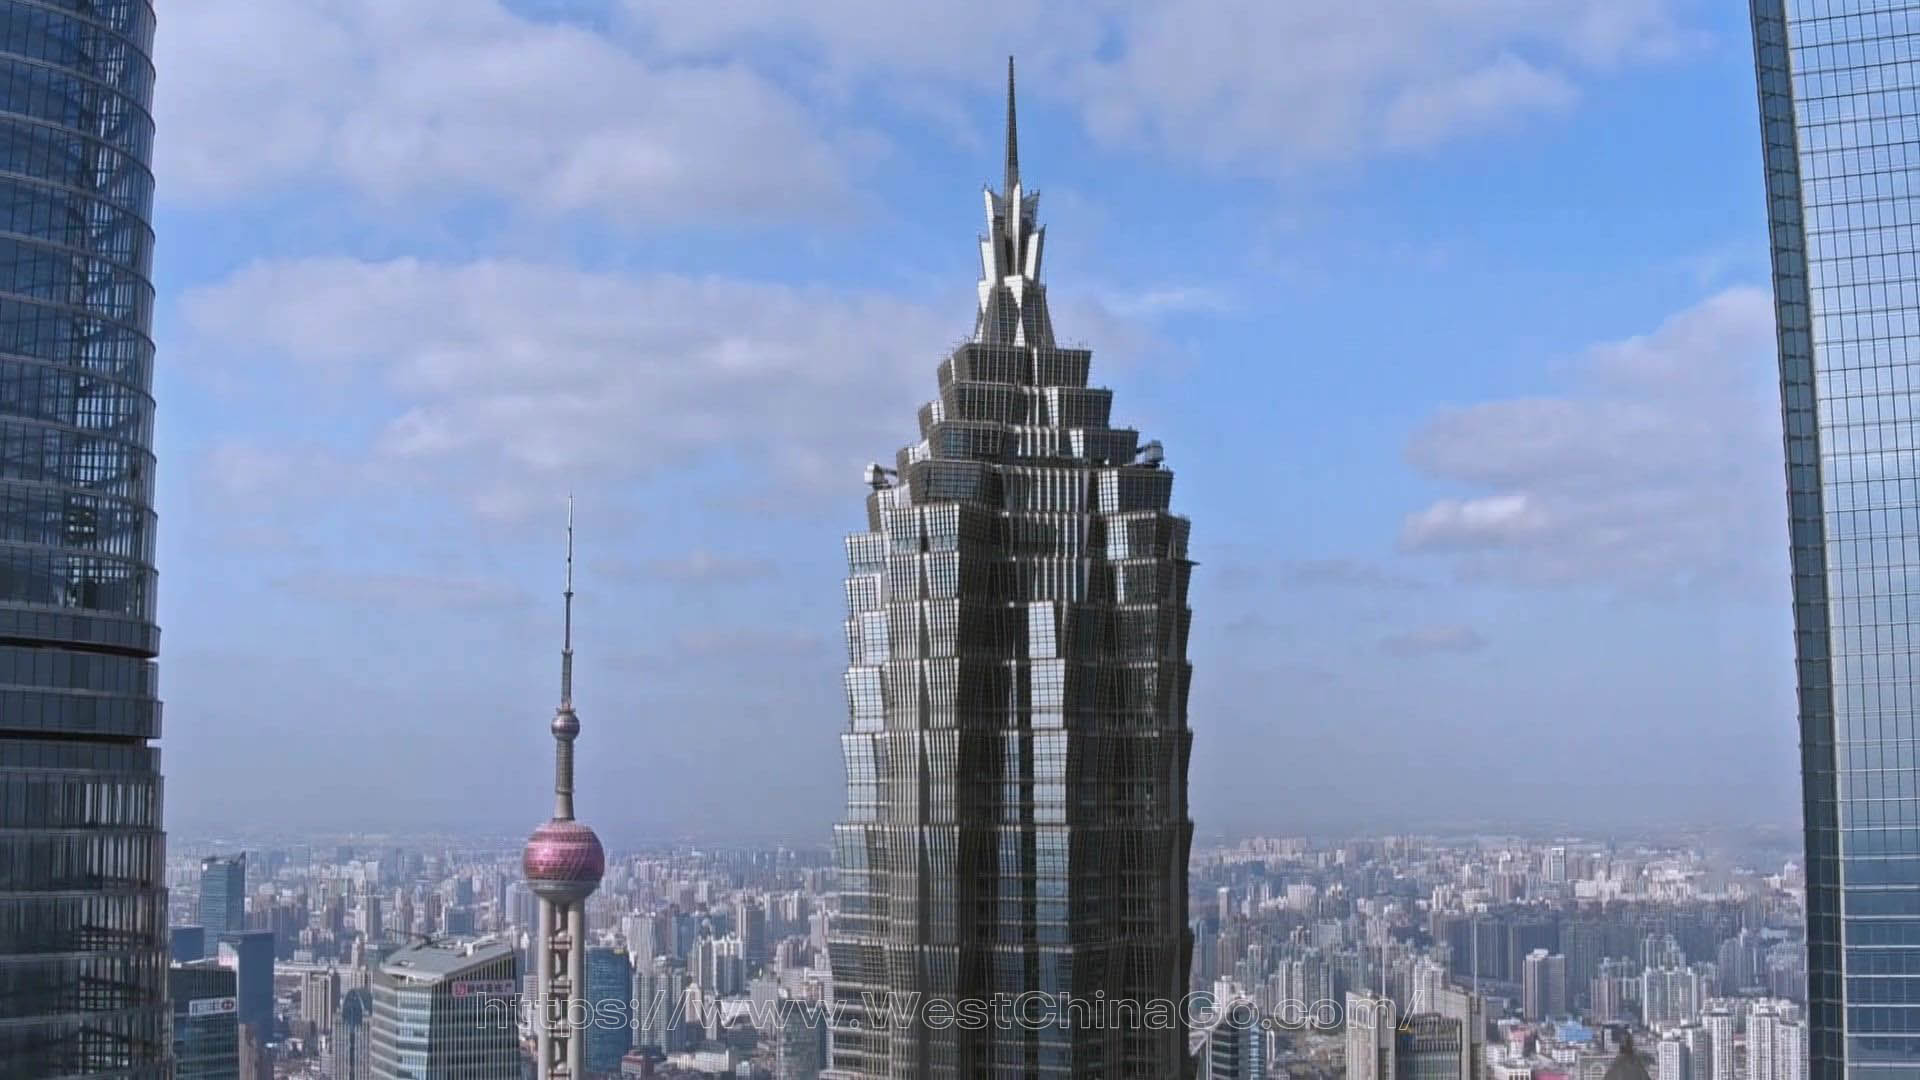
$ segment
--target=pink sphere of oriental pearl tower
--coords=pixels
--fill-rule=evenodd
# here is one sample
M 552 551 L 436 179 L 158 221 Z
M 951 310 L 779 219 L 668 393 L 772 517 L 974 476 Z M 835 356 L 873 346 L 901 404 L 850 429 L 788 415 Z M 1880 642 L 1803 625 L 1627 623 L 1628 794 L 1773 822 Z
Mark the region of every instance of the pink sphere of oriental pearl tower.
M 522 864 L 527 883 L 539 898 L 539 922 L 534 952 L 537 973 L 536 1034 L 539 1080 L 581 1080 L 584 1076 L 586 944 L 585 901 L 597 889 L 606 867 L 603 846 L 592 829 L 574 820 L 573 793 L 573 744 L 581 729 L 572 701 L 571 605 L 572 601 L 573 509 L 569 498 L 561 698 L 550 728 L 556 744 L 555 808 L 552 820 L 536 828 L 526 846 Z

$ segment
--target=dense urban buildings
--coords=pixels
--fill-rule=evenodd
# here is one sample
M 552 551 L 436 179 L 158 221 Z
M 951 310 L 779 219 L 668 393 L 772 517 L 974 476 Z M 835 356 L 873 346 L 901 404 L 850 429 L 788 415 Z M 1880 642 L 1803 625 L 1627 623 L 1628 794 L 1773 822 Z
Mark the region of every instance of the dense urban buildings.
M 1398 1024 L 1373 1042 L 1376 1071 L 1390 1048 L 1394 1080 L 1603 1080 L 1630 1031 L 1649 1071 L 1668 1080 L 1783 1080 L 1804 1031 L 1803 881 L 1796 832 L 1739 840 L 1555 837 L 1552 844 L 1500 836 L 1265 838 L 1197 845 L 1190 859 L 1192 962 L 1182 987 L 1208 1001 L 1250 1004 L 1263 1069 L 1298 1080 L 1336 1080 L 1348 1074 L 1348 993 L 1392 1001 Z M 826 1066 L 834 979 L 827 952 L 844 896 L 832 849 L 662 844 L 617 851 L 586 905 L 589 989 L 596 1011 L 588 1049 L 608 1012 L 633 1040 L 619 1067 L 659 1077 L 714 1076 L 809 1080 Z M 211 850 L 249 849 L 248 923 L 273 927 L 276 977 L 269 1040 L 276 1080 L 364 1080 L 371 1072 L 371 986 L 383 960 L 468 924 L 517 953 L 522 986 L 538 940 L 538 909 L 520 873 L 523 837 L 384 837 L 220 839 Z M 1525 1010 L 1527 960 L 1540 948 L 1565 960 L 1565 1015 L 1533 1021 Z M 1193 1074 L 1231 1067 L 1226 1039 L 1208 1042 L 1211 1018 L 1199 1013 L 1183 1025 Z M 200 851 L 185 837 L 170 872 L 176 916 L 193 918 Z M 631 1023 L 624 1024 L 595 958 L 623 949 L 633 963 Z M 533 987 L 515 1007 L 520 1061 L 534 1069 Z M 369 895 L 410 914 L 364 930 L 354 916 Z M 753 961 L 748 944 L 763 919 L 767 960 Z M 738 968 L 698 961 L 730 950 L 739 941 Z M 1682 990 L 1646 997 L 1648 985 Z
M 372 973 L 370 992 L 372 1007 L 370 1051 L 372 1080 L 521 1080 L 521 1061 L 512 1004 L 519 987 L 516 951 L 505 942 L 439 940 L 403 948 L 389 955 Z
M 154 12 L 148 0 L 11 2 L 0 3 L 0 413 L 0 808 L 5 808 L 0 849 L 0 1062 L 19 1076 L 163 1078 L 170 1054 L 166 917 L 155 673 L 156 654 L 152 426 L 151 171 Z
M 1172 481 L 1157 444 L 1109 424 L 1111 391 L 1088 386 L 1089 351 L 1057 345 L 1041 278 L 1044 232 L 1020 176 L 1010 63 L 1004 185 L 988 193 L 975 331 L 939 367 L 939 396 L 920 410 L 920 440 L 899 452 L 892 469 L 869 466 L 868 531 L 848 538 L 847 819 L 835 831 L 841 905 L 829 935 L 836 1009 L 832 1075 L 845 1079 L 906 1076 L 1174 1077 L 1187 1068 L 1183 1031 L 1034 1024 L 1009 1032 L 978 1025 L 885 1022 L 866 1007 L 891 993 L 955 1003 L 1042 992 L 1055 998 L 1174 1002 L 1182 995 L 1190 950 L 1185 873 L 1192 826 L 1187 815 L 1187 521 L 1168 512 Z
M 573 595 L 573 527 L 571 504 L 568 521 L 560 702 L 550 726 L 556 748 L 554 813 L 528 840 L 522 867 L 529 886 L 539 899 L 537 938 L 532 951 L 537 978 L 534 1008 L 539 1080 L 584 1080 L 587 1044 L 584 1020 L 588 989 L 586 901 L 597 888 L 604 870 L 604 852 L 596 833 L 574 819 L 574 744 L 581 727 L 572 700 L 571 618 Z
M 1808 1052 L 1811 1080 L 1916 1075 L 1920 1063 L 1920 936 L 1920 792 L 1912 746 L 1920 734 L 1916 722 L 1909 578 L 1920 563 L 1920 520 L 1914 516 L 1913 392 L 1920 336 L 1913 221 L 1920 204 L 1920 158 L 1913 153 L 1914 98 L 1920 79 L 1909 59 L 1920 45 L 1920 9 L 1909 3 L 1830 3 L 1825 0 L 1751 0 L 1765 160 L 1785 446 L 1802 760 L 1808 912 Z

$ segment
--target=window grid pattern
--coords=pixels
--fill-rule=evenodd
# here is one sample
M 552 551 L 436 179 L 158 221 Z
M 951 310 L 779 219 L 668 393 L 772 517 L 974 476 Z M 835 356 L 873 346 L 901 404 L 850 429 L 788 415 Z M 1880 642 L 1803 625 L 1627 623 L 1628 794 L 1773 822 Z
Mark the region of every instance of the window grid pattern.
M 0 1075 L 157 1079 L 170 1074 L 165 878 L 158 751 L 146 746 L 160 732 L 153 664 L 159 637 L 154 625 L 151 285 L 152 0 L 0 0 L 0 826 Z
M 1139 458 L 1138 433 L 1108 427 L 1111 391 L 1088 387 L 1089 352 L 1055 346 L 1040 271 L 1036 201 L 1010 182 L 1006 198 L 989 191 L 980 315 L 974 336 L 939 365 L 939 398 L 919 411 L 921 441 L 897 455 L 898 484 L 872 492 L 866 531 L 847 538 L 848 725 L 841 739 L 849 791 L 845 820 L 834 832 L 842 904 L 828 939 L 837 1012 L 831 1075 L 842 1080 L 881 1078 L 1155 1078 L 1183 1075 L 1186 1034 L 1057 1027 L 1013 1031 L 933 1025 L 882 1026 L 863 1007 L 907 992 L 955 1003 L 1039 991 L 1064 999 L 1176 1000 L 1184 993 L 1191 951 L 1185 876 L 1192 826 L 1187 814 L 1188 522 L 1170 512 L 1172 473 Z

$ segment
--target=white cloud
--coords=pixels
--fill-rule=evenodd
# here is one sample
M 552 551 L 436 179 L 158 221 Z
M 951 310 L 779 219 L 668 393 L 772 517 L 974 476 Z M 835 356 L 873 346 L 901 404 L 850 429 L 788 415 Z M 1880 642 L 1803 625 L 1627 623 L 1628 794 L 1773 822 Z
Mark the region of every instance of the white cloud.
M 825 0 L 801 5 L 784 0 L 739 0 L 723 4 L 684 3 L 673 0 L 625 0 L 624 8 L 634 27 L 659 49 L 671 55 L 703 56 L 762 45 L 810 53 L 818 59 L 817 77 L 827 85 L 844 87 L 849 76 L 879 68 L 908 74 L 993 83 L 1002 77 L 1002 56 L 1019 53 L 1024 70 L 1038 72 L 1072 54 L 1091 51 L 1107 16 L 1120 7 L 1108 0 L 1077 4 L 1037 4 L 1024 0 L 924 0 L 909 4 L 891 0 Z
M 169 12 L 158 37 L 160 165 L 165 197 L 210 201 L 320 180 L 395 206 L 487 195 L 548 212 L 586 211 L 634 221 L 787 217 L 847 203 L 848 168 L 873 151 L 867 93 L 881 79 L 890 102 L 946 130 L 973 122 L 952 107 L 956 84 L 984 92 L 999 81 L 998 55 L 1021 53 L 1029 95 L 1072 102 L 1096 134 L 1176 158 L 1265 173 L 1316 161 L 1424 146 L 1568 105 L 1593 73 L 1671 50 L 1677 37 L 1664 0 L 1395 0 L 1330 6 L 1249 0 L 1182 0 L 1143 7 L 1107 0 L 1081 5 L 853 0 L 799 5 L 762 0 L 713 4 L 629 0 L 618 32 L 518 14 L 498 0 L 199 0 Z
M 216 199 L 317 179 L 344 183 L 365 194 L 394 202 L 476 195 L 503 197 L 545 211 L 593 210 L 617 218 L 652 219 L 712 215 L 732 220 L 787 215 L 831 204 L 844 193 L 839 153 L 804 109 L 763 78 L 736 62 L 668 65 L 649 61 L 578 25 L 519 18 L 496 0 L 275 0 L 197 0 L 169 11 L 158 39 L 159 168 L 168 197 Z
M 783 57 L 806 57 L 817 82 L 842 89 L 862 75 L 953 80 L 984 90 L 998 79 L 998 67 L 982 58 L 1019 53 L 1028 94 L 1074 102 L 1095 132 L 1113 141 L 1148 146 L 1177 159 L 1268 172 L 1310 162 L 1416 147 L 1508 124 L 1519 116 L 1568 106 L 1584 80 L 1624 64 L 1672 54 L 1681 39 L 1665 0 L 1385 0 L 1356 4 L 1275 3 L 1270 0 L 1176 0 L 1144 6 L 1107 0 L 1072 5 L 936 0 L 908 5 L 876 0 L 792 4 L 761 0 L 723 5 L 628 0 L 627 9 L 642 38 L 670 53 L 697 56 L 727 55 L 775 46 Z
M 1526 493 L 1517 493 L 1466 499 L 1444 499 L 1409 517 L 1404 534 L 1407 545 L 1421 549 L 1524 543 L 1548 531 L 1552 523 L 1550 516 Z
M 195 351 L 214 364 L 276 365 L 282 380 L 346 384 L 360 391 L 323 397 L 375 432 L 368 446 L 344 449 L 360 474 L 398 486 L 456 492 L 481 513 L 510 518 L 547 505 L 562 479 L 631 481 L 675 462 L 733 460 L 759 485 L 809 494 L 828 484 L 855 490 L 859 465 L 913 438 L 912 410 L 932 393 L 939 345 L 968 323 L 969 311 L 937 314 L 913 303 L 883 296 L 678 275 L 626 277 L 507 260 L 448 265 L 405 259 L 375 263 L 334 258 L 257 263 L 222 283 L 188 293 L 182 304 Z M 223 469 L 240 486 L 287 486 L 292 457 L 228 452 Z
M 1426 83 L 1407 87 L 1387 107 L 1382 123 L 1388 145 L 1413 148 L 1436 144 L 1463 133 L 1494 127 L 1530 111 L 1564 108 L 1577 98 L 1577 90 L 1563 73 L 1543 69 L 1511 54 L 1502 54 L 1484 66 L 1468 71 L 1446 73 Z
M 1487 493 L 1441 499 L 1406 517 L 1400 538 L 1403 550 L 1451 555 L 1462 575 L 1528 582 L 1610 581 L 1641 586 L 1735 580 L 1746 583 L 1779 573 L 1784 559 L 1784 519 L 1770 298 L 1761 290 L 1742 288 L 1725 291 L 1671 317 L 1653 333 L 1590 349 L 1579 385 L 1564 395 L 1492 402 L 1442 412 L 1412 438 L 1409 461 L 1441 481 Z
M 1244 165 L 1259 171 L 1428 143 L 1498 125 L 1527 112 L 1562 107 L 1574 99 L 1576 81 L 1598 68 L 1667 51 L 1675 36 L 1661 0 L 1559 0 L 1377 0 L 1371 3 L 1321 5 L 1245 0 L 1191 0 L 1141 8 L 1127 20 L 1119 56 L 1091 66 L 1081 92 L 1096 131 L 1219 163 Z

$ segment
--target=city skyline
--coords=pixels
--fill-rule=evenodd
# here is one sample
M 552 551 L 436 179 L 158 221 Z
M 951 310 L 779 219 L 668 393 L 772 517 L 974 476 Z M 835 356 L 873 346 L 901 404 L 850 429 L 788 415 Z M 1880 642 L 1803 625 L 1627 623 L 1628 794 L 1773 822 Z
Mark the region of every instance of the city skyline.
M 480 5 L 453 12 L 406 5 L 253 9 L 247 32 L 324 41 L 305 64 L 364 56 L 394 114 L 352 95 L 295 100 L 236 61 L 228 5 L 180 13 L 160 42 L 183 72 L 157 106 L 176 138 L 161 321 L 163 391 L 178 407 L 162 424 L 162 557 L 178 560 L 166 605 L 173 821 L 200 828 L 234 813 L 306 825 L 535 817 L 535 797 L 476 808 L 445 775 L 508 788 L 546 679 L 518 642 L 548 626 L 538 533 L 568 475 L 608 522 L 582 553 L 609 585 L 580 611 L 608 697 L 585 789 L 613 793 L 632 762 L 653 773 L 649 799 L 587 807 L 607 834 L 751 833 L 753 809 L 699 794 L 744 779 L 823 831 L 836 815 L 836 506 L 918 396 L 929 349 L 963 335 L 964 197 L 980 180 L 998 112 L 978 56 L 1030 50 L 1039 86 L 1022 119 L 1050 152 L 1055 269 L 1087 284 L 1061 322 L 1096 343 L 1180 468 L 1199 476 L 1187 510 L 1217 525 L 1196 552 L 1195 604 L 1216 614 L 1195 633 L 1195 817 L 1201 829 L 1496 815 L 1516 800 L 1555 820 L 1781 818 L 1796 812 L 1785 586 L 1750 56 L 1745 22 L 1689 7 L 1571 4 L 1509 20 L 1476 5 L 1358 34 L 1359 53 L 1318 92 L 1248 61 L 1220 62 L 1186 91 L 1157 21 L 1107 12 L 1098 27 L 1031 13 L 977 33 L 956 8 L 929 8 L 977 52 L 875 49 L 911 36 L 886 19 L 865 39 L 824 15 L 791 17 L 817 52 L 782 57 L 736 23 L 645 25 L 606 4 Z M 418 91 L 393 58 L 426 54 L 456 70 L 508 38 L 536 41 L 513 76 L 567 86 L 655 85 L 675 107 L 655 122 L 618 109 L 523 146 L 569 100 L 520 97 L 479 126 L 471 98 Z M 1236 26 L 1263 57 L 1316 56 L 1356 26 L 1248 12 Z M 280 120 L 270 146 L 234 140 L 234 96 Z M 765 682 L 725 678 L 731 656 L 760 656 Z M 1702 791 L 1685 762 L 1721 761 L 1728 781 Z M 365 754 L 398 717 L 420 736 Z M 568 168 L 608 176 L 608 198 L 580 188 Z M 1407 59 L 1419 32 L 1458 47 Z M 304 768 L 278 776 L 268 752 L 294 751 Z M 445 119 L 422 144 L 389 136 Z M 1192 93 L 1227 105 L 1196 123 Z
M 1388 0 L 1391 10 L 1209 1 L 689 7 L 630 0 L 206 0 L 156 28 L 153 0 L 0 0 L 0 187 L 0 608 L 0 1060 L 20 1075 L 356 1080 L 429 1075 L 865 1080 L 988 1076 L 1264 1080 L 1895 1080 L 1920 1063 L 1920 788 L 1906 572 L 1920 557 L 1908 341 L 1920 341 L 1918 1 L 1752 0 L 1749 21 L 1700 0 Z M 561 645 L 549 816 L 528 812 L 534 649 L 549 631 Z M 953 325 L 952 238 L 945 200 L 971 187 L 985 201 L 972 329 Z M 1007 54 L 997 182 L 973 185 L 983 91 L 957 54 Z M 559 617 L 529 584 L 565 491 L 565 567 Z M 522 843 L 393 839 L 432 824 L 484 837 L 496 820 L 540 823 Z M 1062 217 L 1053 246 L 1022 158 L 1022 121 Z M 595 688 L 595 744 L 577 755 L 576 670 Z M 1431 834 L 1496 813 L 1551 835 Z M 1037 109 L 1016 100 L 1014 54 L 1040 69 Z M 797 844 L 686 844 L 778 828 Z M 302 831 L 384 827 L 318 847 Z M 597 526 L 576 551 L 574 491 Z

